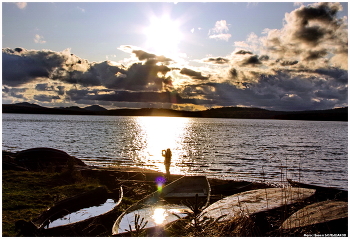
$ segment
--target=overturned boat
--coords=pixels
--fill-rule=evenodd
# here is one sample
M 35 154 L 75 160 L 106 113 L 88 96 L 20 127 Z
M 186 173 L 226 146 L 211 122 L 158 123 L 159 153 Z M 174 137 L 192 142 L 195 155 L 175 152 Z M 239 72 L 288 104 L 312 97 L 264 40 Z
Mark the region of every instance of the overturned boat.
M 108 217 L 112 214 L 117 214 L 118 206 L 121 202 L 123 197 L 123 191 L 121 186 L 115 193 L 109 193 L 105 187 L 98 187 L 90 191 L 62 200 L 58 202 L 30 222 L 21 221 L 17 222 L 16 227 L 21 230 L 23 236 L 91 236 L 92 227 L 98 223 L 96 222 L 103 220 L 103 218 Z
M 191 210 L 189 203 L 201 205 L 202 207 L 206 207 L 208 205 L 210 197 L 210 185 L 206 177 L 207 176 L 185 176 L 163 187 L 158 187 L 157 191 L 147 196 L 131 206 L 122 214 L 118 217 L 113 226 L 112 230 L 112 234 L 121 236 L 126 235 L 133 235 L 132 232 L 141 229 L 139 228 L 151 231 L 156 228 L 162 228 L 166 225 L 181 218 L 186 217 Z

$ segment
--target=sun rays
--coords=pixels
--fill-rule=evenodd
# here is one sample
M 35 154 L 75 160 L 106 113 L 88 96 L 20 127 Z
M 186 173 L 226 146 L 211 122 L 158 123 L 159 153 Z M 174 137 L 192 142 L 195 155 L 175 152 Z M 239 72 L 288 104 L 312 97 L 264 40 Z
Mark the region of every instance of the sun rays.
M 158 55 L 164 55 L 168 57 L 177 57 L 179 53 L 178 45 L 183 39 L 183 35 L 180 30 L 180 25 L 179 21 L 173 20 L 167 15 L 158 18 L 154 16 L 150 18 L 150 24 L 146 27 L 145 27 L 143 32 L 147 38 L 146 47 L 151 50 Z

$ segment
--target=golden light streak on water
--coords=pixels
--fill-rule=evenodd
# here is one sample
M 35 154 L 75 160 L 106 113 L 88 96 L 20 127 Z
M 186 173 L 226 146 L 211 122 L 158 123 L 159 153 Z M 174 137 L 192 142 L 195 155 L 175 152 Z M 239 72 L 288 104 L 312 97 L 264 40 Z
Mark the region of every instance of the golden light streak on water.
M 171 149 L 172 153 L 170 172 L 173 174 L 179 173 L 180 169 L 175 166 L 180 160 L 179 153 L 184 151 L 183 139 L 186 132 L 186 127 L 190 122 L 190 118 L 168 117 L 137 117 L 137 123 L 139 124 L 140 134 L 141 139 L 144 143 L 142 148 L 139 153 L 139 159 L 142 160 L 145 165 L 156 165 L 160 171 L 165 172 L 164 162 L 164 158 L 162 155 L 162 150 Z

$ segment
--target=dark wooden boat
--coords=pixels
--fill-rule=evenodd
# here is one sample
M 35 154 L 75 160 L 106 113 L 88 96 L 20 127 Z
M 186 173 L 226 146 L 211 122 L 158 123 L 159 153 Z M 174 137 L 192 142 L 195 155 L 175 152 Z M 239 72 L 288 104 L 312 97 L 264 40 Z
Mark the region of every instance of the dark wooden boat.
M 145 225 L 144 229 L 150 229 L 147 231 L 152 231 L 152 228 L 162 228 L 167 224 L 180 218 L 187 216 L 186 211 L 190 211 L 190 209 L 186 204 L 186 202 L 195 203 L 195 202 L 205 207 L 208 205 L 210 197 L 210 185 L 206 177 L 207 176 L 185 176 L 167 185 L 163 188 L 147 196 L 131 206 L 122 214 L 118 217 L 113 226 L 112 231 L 112 235 L 129 234 L 134 230 L 135 221 L 137 214 L 144 222 L 148 221 L 147 225 Z M 163 219 L 160 223 L 157 222 L 155 217 L 157 213 L 157 210 L 161 212 Z
M 328 187 L 327 188 L 325 187 L 309 184 L 307 184 L 291 180 L 292 179 L 287 179 L 288 182 L 291 186 L 296 187 L 310 188 L 315 189 L 322 190 L 326 189 L 328 190 L 330 189 L 335 190 L 339 190 L 339 189 Z
M 242 181 L 234 181 L 228 183 L 212 186 L 211 187 L 211 194 L 234 195 L 232 194 L 234 194 L 249 190 L 253 185 L 253 183 L 252 182 Z
M 21 221 L 17 222 L 16 226 L 21 232 L 23 236 L 89 236 L 89 233 L 82 233 L 82 228 L 90 226 L 91 222 L 96 222 L 99 220 L 103 221 L 103 218 L 115 213 L 115 211 L 118 211 L 118 206 L 121 202 L 123 197 L 123 191 L 121 186 L 115 193 L 108 193 L 106 188 L 102 187 L 99 187 L 95 189 L 58 202 L 52 207 L 48 209 L 36 218 L 30 222 Z M 96 207 L 107 202 L 107 200 L 111 200 L 112 198 L 114 201 L 111 208 L 107 209 L 107 211 L 99 210 L 99 214 L 89 215 L 85 215 L 85 219 L 75 221 L 75 222 L 63 224 L 62 225 L 50 227 L 50 223 L 56 220 L 83 209 L 87 209 L 92 207 Z

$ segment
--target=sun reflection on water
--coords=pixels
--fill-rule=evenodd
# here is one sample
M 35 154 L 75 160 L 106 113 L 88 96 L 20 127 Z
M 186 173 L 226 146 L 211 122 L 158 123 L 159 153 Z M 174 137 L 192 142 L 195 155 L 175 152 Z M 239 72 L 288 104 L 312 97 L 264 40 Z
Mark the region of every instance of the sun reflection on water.
M 154 212 L 152 217 L 154 221 L 157 225 L 160 225 L 164 222 L 166 218 L 166 210 L 162 208 L 156 208 L 154 211 Z
M 176 218 L 180 217 L 184 217 L 189 210 L 187 207 L 178 205 L 174 206 L 175 205 L 167 205 L 169 206 L 159 207 L 155 208 L 153 212 L 152 218 L 154 222 L 156 225 L 160 225 L 168 223 Z M 175 213 L 178 216 L 174 216 Z
M 178 169 L 174 166 L 179 160 L 179 153 L 183 151 L 183 144 L 184 136 L 186 132 L 186 128 L 189 123 L 190 119 L 189 118 L 169 117 L 137 117 L 137 123 L 139 124 L 140 134 L 142 138 L 143 146 L 140 150 L 138 155 L 145 165 L 151 165 L 155 166 L 160 170 L 164 172 L 165 171 L 164 164 L 164 159 L 162 156 L 162 150 L 169 148 L 171 149 L 172 153 L 171 165 L 170 170 L 171 173 L 177 173 Z

